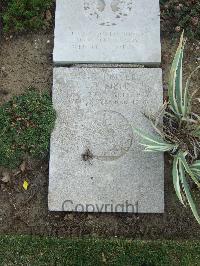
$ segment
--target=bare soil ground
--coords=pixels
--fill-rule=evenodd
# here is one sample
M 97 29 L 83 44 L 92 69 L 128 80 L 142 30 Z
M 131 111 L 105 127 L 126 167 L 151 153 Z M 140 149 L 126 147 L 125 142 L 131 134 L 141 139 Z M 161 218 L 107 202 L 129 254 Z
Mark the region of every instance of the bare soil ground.
M 0 52 L 0 103 L 10 99 L 11 96 L 20 94 L 29 87 L 33 87 L 39 90 L 47 89 L 51 89 L 52 79 L 52 59 L 53 39 L 53 35 L 49 33 L 48 34 L 41 33 L 39 34 L 33 34 L 15 37 L 12 36 L 12 35 L 5 38 L 1 41 Z
M 27 158 L 25 169 L 17 169 L 10 174 L 12 180 L 6 184 L 0 181 L 0 234 L 23 234 L 46 235 L 66 237 L 67 236 L 78 236 L 125 237 L 137 239 L 200 239 L 200 228 L 191 214 L 190 210 L 183 208 L 177 199 L 172 184 L 170 158 L 165 155 L 165 204 L 166 208 L 164 214 L 139 215 L 115 214 L 89 214 L 59 213 L 49 212 L 47 204 L 48 186 L 48 158 L 43 161 L 34 161 Z M 51 90 L 52 82 L 52 61 L 53 33 L 40 33 L 2 39 L 0 49 L 0 105 L 14 95 L 21 94 L 29 87 L 33 87 L 39 90 L 47 89 Z M 162 36 L 163 52 L 163 63 L 164 89 L 166 92 L 166 79 L 170 64 L 177 44 L 177 40 L 171 40 L 169 36 Z M 185 77 L 197 66 L 200 55 L 200 44 L 197 40 L 194 44 L 188 41 L 185 60 Z M 200 79 L 200 72 L 194 79 L 191 85 L 193 89 L 198 88 Z M 22 189 L 23 179 L 29 180 L 30 188 L 26 191 Z M 196 192 L 196 199 L 200 203 L 200 195 Z M 0 169 L 0 177 L 5 170 L 6 169 Z

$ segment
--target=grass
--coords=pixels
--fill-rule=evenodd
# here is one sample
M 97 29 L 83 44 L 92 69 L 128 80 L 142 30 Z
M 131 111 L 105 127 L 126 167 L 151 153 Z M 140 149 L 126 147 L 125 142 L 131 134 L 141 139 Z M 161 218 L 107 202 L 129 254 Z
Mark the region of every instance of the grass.
M 198 39 L 199 41 L 200 37 L 200 1 L 198 0 L 160 0 L 161 8 L 161 16 L 163 21 L 162 26 L 162 27 L 164 31 L 169 33 L 173 33 L 173 34 L 177 32 L 179 33 L 183 30 L 185 30 L 186 36 L 191 39 L 193 40 Z
M 117 265 L 121 266 L 132 265 L 136 266 L 177 265 L 185 266 L 188 265 L 199 265 L 200 257 L 200 242 L 192 242 L 158 241 L 154 242 L 150 241 L 113 240 L 91 239 L 78 239 L 70 240 L 51 238 L 43 238 L 27 236 L 0 236 L 0 265 L 43 265 L 88 265 Z
M 3 28 L 4 32 L 17 32 L 32 31 L 36 31 L 40 29 L 48 28 L 52 22 L 52 18 L 51 9 L 53 5 L 54 1 L 52 0 L 3 0 L 2 5 L 3 6 L 2 10 L 2 14 Z
M 16 97 L 2 105 L 0 108 L 0 165 L 9 168 L 14 168 L 19 166 L 25 156 L 28 155 L 39 159 L 44 157 L 48 154 L 50 135 L 53 128 L 56 115 L 53 109 L 51 97 L 48 91 L 41 93 L 31 89 L 24 94 Z

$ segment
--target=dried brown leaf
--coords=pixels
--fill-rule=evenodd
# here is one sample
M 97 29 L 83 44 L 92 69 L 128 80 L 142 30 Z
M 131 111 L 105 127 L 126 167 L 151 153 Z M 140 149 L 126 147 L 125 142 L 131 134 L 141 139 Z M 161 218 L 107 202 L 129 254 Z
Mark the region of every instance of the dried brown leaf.
M 52 15 L 50 10 L 47 10 L 46 13 L 46 19 L 48 22 L 52 20 Z
M 1 181 L 5 183 L 6 183 L 10 182 L 11 178 L 10 179 L 10 174 L 7 172 L 3 172 Z
M 24 161 L 20 166 L 21 173 L 22 171 L 23 173 L 26 169 L 26 162 Z

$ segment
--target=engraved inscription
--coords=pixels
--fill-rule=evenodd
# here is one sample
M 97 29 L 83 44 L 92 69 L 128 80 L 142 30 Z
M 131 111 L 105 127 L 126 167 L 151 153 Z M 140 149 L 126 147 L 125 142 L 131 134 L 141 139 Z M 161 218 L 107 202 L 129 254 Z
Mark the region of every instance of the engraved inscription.
M 86 105 L 87 106 L 89 106 L 91 102 L 94 106 L 102 107 L 124 105 L 132 105 L 136 103 L 137 102 L 137 98 L 138 97 L 134 98 L 130 94 L 129 89 L 132 85 L 132 83 L 130 82 L 121 82 L 106 83 L 105 81 L 105 84 L 101 91 L 98 90 L 99 84 L 96 82 L 92 82 L 91 80 L 92 84 L 93 90 L 88 92 L 88 99 L 85 99 Z M 107 97 L 104 96 L 107 95 Z
M 135 45 L 138 43 L 138 39 L 135 33 L 133 32 L 100 32 L 96 34 L 93 33 L 95 32 L 71 32 L 71 36 L 70 37 L 72 41 L 72 48 L 77 50 L 88 49 L 94 49 L 96 50 L 103 47 L 106 48 L 106 47 L 110 48 L 110 43 L 115 43 L 115 49 L 134 49 Z

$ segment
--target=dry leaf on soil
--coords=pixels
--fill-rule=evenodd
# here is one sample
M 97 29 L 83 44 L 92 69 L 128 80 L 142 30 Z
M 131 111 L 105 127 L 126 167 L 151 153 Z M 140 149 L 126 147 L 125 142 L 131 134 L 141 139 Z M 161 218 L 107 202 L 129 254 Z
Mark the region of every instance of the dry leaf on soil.
M 7 172 L 3 172 L 1 181 L 5 183 L 11 182 L 10 181 L 10 174 Z

